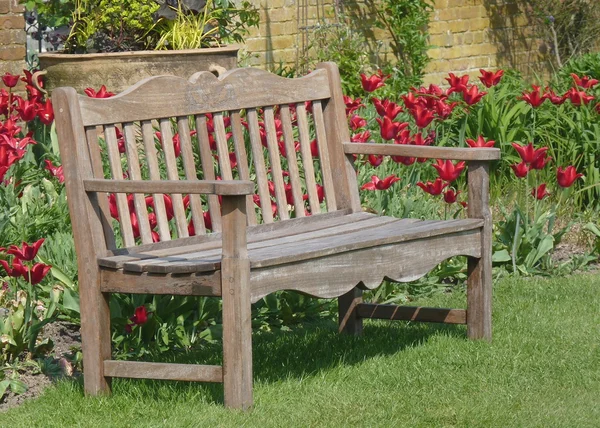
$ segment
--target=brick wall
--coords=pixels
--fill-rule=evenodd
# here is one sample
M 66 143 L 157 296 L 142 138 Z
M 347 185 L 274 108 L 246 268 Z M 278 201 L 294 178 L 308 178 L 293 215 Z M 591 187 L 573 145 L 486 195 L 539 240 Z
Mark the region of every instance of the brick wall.
M 429 30 L 431 47 L 429 54 L 432 60 L 426 70 L 426 83 L 440 83 L 447 72 L 478 74 L 480 68 L 494 69 L 501 67 L 517 68 L 526 74 L 543 73 L 548 69 L 548 64 L 540 54 L 540 41 L 534 38 L 534 30 L 525 13 L 518 5 L 524 3 L 513 0 L 435 0 Z M 302 34 L 310 36 L 311 30 L 302 30 L 303 26 L 311 26 L 323 21 L 332 21 L 335 0 L 250 0 L 260 9 L 261 19 L 260 28 L 253 30 L 247 41 L 247 49 L 257 56 L 248 60 L 249 64 L 268 68 L 277 67 L 280 61 L 288 65 L 296 65 L 297 58 L 303 54 L 303 48 L 307 43 Z M 368 9 L 361 0 L 343 0 L 343 4 L 349 14 L 358 16 L 367 39 L 373 44 L 380 41 L 379 54 L 385 54 L 389 40 L 381 40 L 384 31 L 373 28 Z
M 427 68 L 426 82 L 439 83 L 449 71 L 478 75 L 480 68 L 492 69 L 508 67 L 518 69 L 526 75 L 538 74 L 543 75 L 549 70 L 550 65 L 547 60 L 540 52 L 544 47 L 544 43 L 535 37 L 535 29 L 524 10 L 519 5 L 524 3 L 510 0 L 435 0 L 435 10 L 432 15 L 429 28 L 431 48 L 428 53 L 432 60 Z
M 440 83 L 448 72 L 476 74 L 480 68 L 514 67 L 526 73 L 543 73 L 548 65 L 539 54 L 541 43 L 533 37 L 535 31 L 528 21 L 526 13 L 519 9 L 517 0 L 435 0 L 435 7 L 429 28 L 431 48 L 429 54 L 432 60 L 427 69 L 426 82 Z M 342 4 L 348 13 L 358 17 L 355 22 L 360 22 L 365 35 L 372 45 L 380 43 L 378 54 L 384 54 L 389 40 L 382 40 L 384 32 L 373 28 L 371 15 L 363 0 L 250 0 L 260 11 L 260 25 L 258 29 L 253 29 L 246 42 L 246 50 L 254 55 L 246 59 L 246 64 L 276 69 L 280 63 L 296 67 L 304 55 L 309 44 L 313 26 L 320 23 L 335 22 L 335 3 Z M 0 0 L 0 75 L 7 71 L 17 74 L 25 65 L 25 40 L 23 8 L 16 0 Z
M 15 74 L 20 74 L 25 67 L 25 62 L 26 50 L 25 46 L 26 42 L 25 26 L 23 14 L 24 8 L 20 5 L 18 0 L 0 0 L 0 74 L 7 72 Z M 0 88 L 4 87 L 0 80 Z

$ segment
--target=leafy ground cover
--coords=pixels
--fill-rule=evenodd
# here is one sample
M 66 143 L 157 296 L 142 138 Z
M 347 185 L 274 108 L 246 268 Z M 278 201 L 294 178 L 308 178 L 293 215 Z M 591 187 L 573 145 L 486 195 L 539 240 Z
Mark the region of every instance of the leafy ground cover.
M 62 381 L 48 389 L 42 397 L 2 414 L 2 426 L 202 426 L 473 426 L 581 427 L 596 426 L 600 416 L 597 398 L 600 394 L 600 314 L 597 297 L 600 292 L 600 276 L 597 272 L 562 278 L 506 278 L 496 284 L 494 300 L 494 338 L 492 343 L 467 341 L 464 327 L 382 322 L 368 322 L 363 337 L 338 336 L 332 323 L 321 323 L 290 332 L 254 334 L 255 406 L 253 412 L 241 413 L 222 408 L 222 388 L 217 385 L 115 379 L 113 396 L 109 398 L 83 398 L 81 384 L 75 381 Z M 460 306 L 464 301 L 464 293 L 458 292 L 439 294 L 421 303 L 429 305 Z M 215 362 L 217 345 L 184 358 Z

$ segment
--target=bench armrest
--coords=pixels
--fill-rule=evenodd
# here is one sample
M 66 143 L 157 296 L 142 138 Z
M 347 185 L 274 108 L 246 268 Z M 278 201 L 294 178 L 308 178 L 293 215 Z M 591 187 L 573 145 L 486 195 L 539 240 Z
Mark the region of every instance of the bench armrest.
M 191 194 L 213 194 L 226 196 L 243 195 L 251 195 L 254 191 L 254 182 L 245 180 L 123 180 L 101 179 L 83 179 L 84 188 L 86 192 L 129 193 L 142 193 Z
M 368 143 L 343 143 L 344 151 L 347 154 L 384 155 L 439 159 L 473 161 L 488 161 L 500 159 L 500 149 L 496 148 L 460 148 L 425 146 L 390 144 Z

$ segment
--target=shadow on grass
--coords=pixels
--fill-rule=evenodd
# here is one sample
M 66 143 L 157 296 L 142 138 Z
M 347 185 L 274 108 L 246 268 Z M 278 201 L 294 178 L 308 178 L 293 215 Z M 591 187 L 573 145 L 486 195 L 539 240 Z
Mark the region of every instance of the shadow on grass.
M 290 332 L 253 332 L 253 377 L 255 383 L 275 383 L 285 379 L 303 379 L 337 367 L 358 364 L 373 357 L 391 355 L 427 342 L 432 336 L 443 335 L 466 339 L 466 330 L 464 326 L 435 324 L 409 324 L 404 322 L 366 321 L 363 336 L 339 335 L 335 322 L 323 322 L 305 325 L 303 329 L 296 329 Z M 182 397 L 182 399 L 199 398 L 205 402 L 219 404 L 223 404 L 223 388 L 221 384 L 143 380 L 137 379 L 114 379 L 113 384 L 113 393 L 130 395 L 135 390 L 143 391 L 143 399 L 160 401 Z M 196 364 L 222 364 L 222 343 L 213 343 L 199 350 L 186 353 L 163 355 L 153 361 Z M 82 379 L 74 381 L 83 394 Z

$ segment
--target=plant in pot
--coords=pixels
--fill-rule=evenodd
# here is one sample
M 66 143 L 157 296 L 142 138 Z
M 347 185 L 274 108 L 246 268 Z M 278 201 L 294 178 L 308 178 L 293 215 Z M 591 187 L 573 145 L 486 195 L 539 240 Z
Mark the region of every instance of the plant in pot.
M 36 8 L 40 17 L 69 12 L 68 25 L 56 30 L 54 34 L 63 40 L 64 51 L 60 53 L 44 53 L 39 55 L 40 67 L 46 71 L 46 86 L 49 90 L 59 86 L 74 86 L 80 93 L 87 87 L 99 87 L 104 84 L 112 91 L 118 92 L 147 76 L 161 74 L 169 74 L 188 77 L 195 72 L 209 69 L 215 66 L 228 69 L 236 66 L 239 45 L 227 45 L 231 43 L 242 43 L 249 28 L 258 25 L 259 17 L 257 9 L 245 0 L 237 5 L 233 0 L 102 0 L 98 1 L 80 0 L 27 0 L 26 6 Z M 66 22 L 65 17 L 54 16 L 51 21 L 47 16 L 43 22 Z

